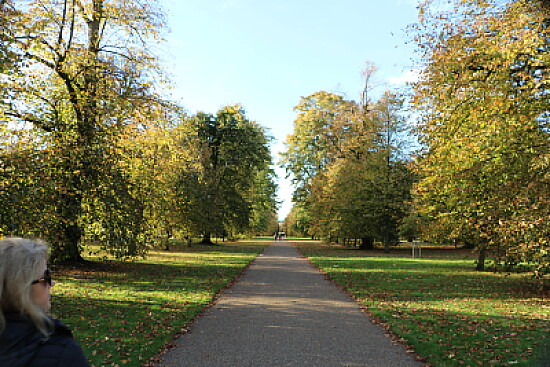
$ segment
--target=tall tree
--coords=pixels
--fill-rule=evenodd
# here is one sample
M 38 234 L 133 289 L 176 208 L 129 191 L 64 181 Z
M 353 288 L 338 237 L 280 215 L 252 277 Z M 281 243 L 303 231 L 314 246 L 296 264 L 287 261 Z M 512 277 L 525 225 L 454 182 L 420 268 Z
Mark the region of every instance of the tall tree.
M 390 246 L 399 241 L 399 226 L 407 212 L 407 204 L 410 200 L 410 196 L 412 185 L 412 175 L 407 164 L 408 158 L 407 151 L 410 147 L 410 135 L 407 117 L 404 113 L 403 99 L 394 93 L 386 91 L 378 101 L 373 105 L 371 113 L 376 127 L 376 145 L 378 149 L 377 155 L 379 159 L 377 179 L 378 183 L 378 193 L 381 206 L 379 223 L 386 253 Z
M 296 198 L 301 205 L 301 209 L 308 212 L 310 234 L 330 239 L 345 238 L 361 238 L 364 246 L 372 246 L 375 237 L 385 241 L 387 249 L 397 238 L 398 226 L 404 214 L 406 200 L 410 195 L 411 176 L 406 166 L 402 143 L 406 140 L 406 120 L 403 114 L 401 100 L 394 93 L 386 92 L 377 102 L 372 102 L 365 92 L 362 106 L 341 96 L 319 91 L 303 99 L 296 109 L 300 112 L 296 120 L 294 134 L 287 140 L 287 150 L 283 155 L 283 165 L 294 175 L 300 191 Z M 367 79 L 372 77 L 375 69 L 371 66 L 366 74 Z
M 263 128 L 256 123 L 247 119 L 243 109 L 238 106 L 228 106 L 221 109 L 215 116 L 202 113 L 192 117 L 192 123 L 197 131 L 198 145 L 197 159 L 200 164 L 195 171 L 188 171 L 182 175 L 179 187 L 179 194 L 182 211 L 187 215 L 189 224 L 194 232 L 203 236 L 203 243 L 210 244 L 212 235 L 221 235 L 241 233 L 249 229 L 252 214 L 255 184 L 260 174 L 264 173 L 263 179 L 271 180 L 270 175 L 265 176 L 271 163 L 268 145 L 269 139 Z
M 181 109 L 167 105 L 149 110 L 140 124 L 128 124 L 122 133 L 117 148 L 119 152 L 118 156 L 122 158 L 117 162 L 121 170 L 128 173 L 127 181 L 132 196 L 139 198 L 143 208 L 143 231 L 142 236 L 145 243 L 142 247 L 143 252 L 147 250 L 149 246 L 167 246 L 171 237 L 189 235 L 189 230 L 185 223 L 184 213 L 179 211 L 177 205 L 177 189 L 178 181 L 183 172 L 191 171 L 197 164 L 194 160 L 193 152 L 197 150 L 196 136 L 191 127 L 186 121 L 185 116 Z M 106 231 L 100 224 L 94 227 L 101 240 L 101 234 Z
M 538 274 L 548 271 L 549 263 L 547 257 L 550 207 L 549 202 L 549 86 L 550 44 L 548 15 L 537 1 L 513 1 L 469 0 L 454 2 L 455 9 L 433 14 L 430 1 L 421 6 L 421 21 L 417 40 L 426 66 L 416 87 L 416 102 L 423 119 L 419 131 L 426 150 L 419 161 L 418 172 L 423 177 L 417 186 L 419 208 L 427 220 L 427 233 L 433 237 L 444 237 L 473 242 L 479 251 L 478 269 L 484 269 L 486 250 L 492 250 L 499 263 L 510 264 L 526 261 L 536 262 Z
M 156 99 L 152 86 L 152 76 L 158 69 L 155 59 L 148 49 L 146 42 L 159 37 L 162 26 L 162 17 L 157 5 L 151 2 L 94 0 L 85 2 L 67 0 L 56 2 L 26 0 L 15 3 L 17 15 L 10 20 L 8 33 L 4 35 L 15 57 L 23 62 L 18 72 L 2 78 L 0 89 L 2 111 L 12 126 L 19 123 L 23 127 L 36 130 L 43 147 L 54 153 L 55 164 L 50 167 L 57 172 L 51 176 L 56 180 L 56 193 L 52 205 L 55 209 L 56 217 L 49 225 L 55 227 L 49 240 L 52 244 L 52 259 L 57 260 L 80 260 L 80 241 L 83 235 L 81 220 L 84 210 L 83 205 L 91 194 L 103 204 L 98 206 L 114 215 L 102 218 L 114 221 L 104 227 L 111 232 L 106 241 L 112 246 L 124 246 L 130 243 L 139 243 L 137 236 L 142 209 L 138 201 L 127 189 L 127 176 L 112 163 L 117 161 L 112 148 L 116 143 L 118 133 L 123 126 L 150 106 Z M 135 248 L 129 247 L 126 252 L 128 256 L 135 254 Z M 123 223 L 121 219 L 135 217 L 131 222 Z
M 300 102 L 294 109 L 298 114 L 294 124 L 294 130 L 285 143 L 286 149 L 282 156 L 281 164 L 292 177 L 293 181 L 296 186 L 295 199 L 299 201 L 307 197 L 311 181 L 318 173 L 323 171 L 333 160 L 341 154 L 341 144 L 351 122 L 350 117 L 357 107 L 356 103 L 345 100 L 341 95 L 321 91 L 302 98 Z
M 278 226 L 277 215 L 277 207 L 278 205 L 276 197 L 277 186 L 275 182 L 275 171 L 270 167 L 262 170 L 258 170 L 252 186 L 246 199 L 251 202 L 251 217 L 249 225 L 251 234 L 273 234 Z
M 308 211 L 304 208 L 302 203 L 295 203 L 292 208 L 290 212 L 284 220 L 283 225 L 287 232 L 288 236 L 310 236 L 315 239 L 315 235 L 310 228 L 311 219 Z

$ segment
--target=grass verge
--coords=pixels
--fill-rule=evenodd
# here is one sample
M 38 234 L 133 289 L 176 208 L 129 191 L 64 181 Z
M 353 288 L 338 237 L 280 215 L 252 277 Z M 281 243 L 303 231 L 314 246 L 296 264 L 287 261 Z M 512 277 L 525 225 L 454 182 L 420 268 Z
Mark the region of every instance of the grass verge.
M 449 367 L 458 366 L 548 366 L 550 325 L 550 301 L 532 279 L 523 274 L 510 274 L 474 271 L 473 256 L 468 251 L 456 250 L 435 250 L 423 249 L 422 258 L 411 258 L 410 250 L 395 250 L 390 254 L 384 254 L 380 251 L 363 251 L 311 241 L 294 242 L 298 249 L 333 280 L 360 301 L 375 318 L 414 350 L 428 365 Z
M 218 292 L 234 279 L 263 249 L 269 242 L 244 242 L 228 243 L 218 246 L 195 246 L 181 250 L 151 252 L 146 260 L 127 262 L 89 258 L 92 262 L 84 268 L 54 268 L 56 284 L 53 290 L 52 310 L 54 315 L 70 326 L 89 360 L 93 366 L 144 366 L 156 355 L 202 311 L 212 302 Z

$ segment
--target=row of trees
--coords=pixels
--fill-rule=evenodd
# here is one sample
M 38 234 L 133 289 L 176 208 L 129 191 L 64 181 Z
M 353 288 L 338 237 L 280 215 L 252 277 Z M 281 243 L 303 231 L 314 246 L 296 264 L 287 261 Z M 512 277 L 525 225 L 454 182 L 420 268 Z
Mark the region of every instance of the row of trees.
M 165 83 L 161 68 L 149 45 L 161 41 L 164 22 L 159 6 L 152 1 L 18 1 L 2 0 L 0 56 L 2 60 L 0 71 L 1 155 L 0 166 L 0 235 L 42 236 L 52 244 L 52 259 L 57 260 L 79 260 L 84 238 L 96 239 L 108 250 L 120 257 L 143 255 L 158 239 L 173 235 L 175 231 L 187 235 L 203 235 L 206 243 L 212 235 L 234 234 L 268 225 L 259 218 L 273 218 L 275 210 L 275 187 L 268 146 L 269 138 L 263 128 L 247 118 L 240 106 L 226 106 L 215 115 L 199 114 L 189 117 L 176 105 L 162 98 Z
M 402 111 L 402 96 L 386 92 L 378 101 L 359 104 L 336 95 L 320 92 L 306 98 L 298 105 L 294 133 L 288 140 L 282 162 L 297 182 L 296 205 L 289 218 L 295 227 L 313 234 L 328 237 L 366 238 L 366 245 L 375 237 L 387 244 L 394 241 L 398 233 L 408 237 L 418 234 L 428 240 L 442 242 L 458 241 L 472 245 L 479 251 L 478 269 L 484 269 L 486 255 L 489 251 L 498 266 L 511 267 L 521 263 L 533 263 L 535 274 L 541 276 L 550 270 L 550 133 L 549 126 L 550 10 L 546 1 L 456 0 L 445 6 L 429 0 L 420 5 L 420 22 L 413 29 L 422 64 L 419 80 L 413 86 L 411 113 L 418 118 L 413 130 L 422 148 L 409 160 L 400 148 L 408 125 Z

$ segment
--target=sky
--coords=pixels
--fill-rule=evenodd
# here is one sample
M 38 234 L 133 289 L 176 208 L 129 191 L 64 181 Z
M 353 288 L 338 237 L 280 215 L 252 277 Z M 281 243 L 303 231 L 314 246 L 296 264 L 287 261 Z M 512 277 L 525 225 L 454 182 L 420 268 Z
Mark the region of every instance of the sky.
M 302 97 L 321 90 L 342 94 L 348 99 L 359 100 L 364 82 L 361 73 L 367 61 L 373 62 L 378 68 L 376 79 L 377 91 L 400 88 L 414 77 L 413 46 L 407 33 L 407 26 L 417 21 L 416 0 L 162 0 L 167 14 L 168 33 L 163 57 L 166 70 L 174 84 L 173 95 L 190 113 L 203 112 L 214 113 L 227 104 L 239 104 L 245 109 L 247 117 L 265 127 L 274 138 L 272 149 L 275 163 L 279 160 L 278 152 L 282 151 L 286 136 L 292 133 L 296 114 L 293 110 Z M 279 188 L 278 198 L 282 203 L 279 212 L 279 220 L 285 219 L 291 207 L 292 188 L 283 169 L 276 167 Z

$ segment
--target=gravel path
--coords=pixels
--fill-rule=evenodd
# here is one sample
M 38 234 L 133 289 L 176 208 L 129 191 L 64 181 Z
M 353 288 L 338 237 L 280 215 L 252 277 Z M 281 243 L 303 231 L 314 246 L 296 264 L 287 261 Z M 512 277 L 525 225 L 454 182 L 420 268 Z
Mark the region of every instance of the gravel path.
M 406 353 L 403 346 L 390 340 L 379 326 L 373 323 L 355 301 L 331 283 L 290 245 L 283 240 L 272 244 L 257 258 L 234 286 L 222 293 L 216 304 L 194 323 L 190 331 L 175 341 L 176 347 L 163 355 L 158 366 L 203 366 L 207 367 L 236 366 L 307 366 L 322 367 L 327 366 L 417 367 L 422 365 Z

